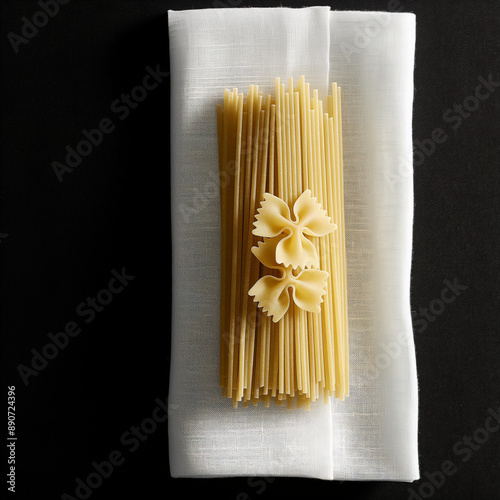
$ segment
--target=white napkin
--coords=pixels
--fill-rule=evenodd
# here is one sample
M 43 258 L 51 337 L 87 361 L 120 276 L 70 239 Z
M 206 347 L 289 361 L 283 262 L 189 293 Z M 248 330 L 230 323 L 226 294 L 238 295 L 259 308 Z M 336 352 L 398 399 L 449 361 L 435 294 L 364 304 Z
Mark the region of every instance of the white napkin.
M 413 481 L 419 477 L 417 438 L 417 381 L 409 299 L 413 204 L 412 151 L 412 118 L 415 18 L 413 14 L 330 11 L 326 6 L 299 9 L 268 8 L 168 11 L 171 70 L 171 164 L 173 264 L 173 301 L 169 433 L 171 475 L 177 477 L 252 476 L 301 476 L 325 479 Z M 231 400 L 221 396 L 218 379 L 219 359 L 220 231 L 216 105 L 221 102 L 224 89 L 236 87 L 246 93 L 250 84 L 256 84 L 265 92 L 272 92 L 276 75 L 284 81 L 303 75 L 324 99 L 332 82 L 338 82 L 343 91 L 343 134 L 350 347 L 350 395 L 344 402 L 314 403 L 310 411 L 263 406 L 233 409 Z

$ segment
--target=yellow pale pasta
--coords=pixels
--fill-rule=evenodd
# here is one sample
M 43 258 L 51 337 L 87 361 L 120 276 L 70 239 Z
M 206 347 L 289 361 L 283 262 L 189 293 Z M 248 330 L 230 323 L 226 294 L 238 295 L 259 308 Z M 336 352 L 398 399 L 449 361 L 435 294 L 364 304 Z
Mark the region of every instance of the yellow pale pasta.
M 306 269 L 295 274 L 291 266 L 286 267 L 276 262 L 277 250 L 286 237 L 282 235 L 278 235 L 263 242 L 259 242 L 258 246 L 252 248 L 252 252 L 261 263 L 267 268 L 279 271 L 280 277 L 266 275 L 259 279 L 249 291 L 249 295 L 254 297 L 254 301 L 258 303 L 259 307 L 277 322 L 284 316 L 290 305 L 289 289 L 292 293 L 293 302 L 303 310 L 315 313 L 320 312 L 321 297 L 326 293 L 325 287 L 328 272 L 314 269 Z
M 272 401 L 281 406 L 307 409 L 319 398 L 327 402 L 332 395 L 342 400 L 348 393 L 348 341 L 342 158 L 340 88 L 334 83 L 327 101 L 323 103 L 317 90 L 312 91 L 302 75 L 295 86 L 290 77 L 287 88 L 276 78 L 274 94 L 264 95 L 257 85 L 250 85 L 246 96 L 237 89 L 225 90 L 224 101 L 217 108 L 221 189 L 221 280 L 220 383 L 223 395 L 232 399 L 234 406 L 263 403 L 268 407 Z
M 289 207 L 283 200 L 269 193 L 264 194 L 264 199 L 255 218 L 253 234 L 262 237 L 275 237 L 281 234 L 285 235 L 276 248 L 276 262 L 293 268 L 318 267 L 319 263 L 318 256 L 314 245 L 306 236 L 324 236 L 336 229 L 336 225 L 332 223 L 326 213 L 311 195 L 311 191 L 307 189 L 297 198 L 293 206 L 294 220 L 291 219 Z

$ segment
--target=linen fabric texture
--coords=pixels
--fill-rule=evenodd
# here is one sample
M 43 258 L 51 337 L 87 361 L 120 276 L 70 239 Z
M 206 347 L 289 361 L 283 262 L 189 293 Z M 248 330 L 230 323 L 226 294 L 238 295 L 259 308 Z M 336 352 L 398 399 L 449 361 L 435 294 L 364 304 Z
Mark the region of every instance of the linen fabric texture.
M 412 481 L 419 478 L 418 451 L 418 388 L 410 305 L 410 283 L 413 211 L 412 126 L 415 15 L 408 13 L 332 11 L 327 7 L 302 8 L 253 8 L 168 11 L 171 76 L 171 204 L 173 260 L 172 336 L 169 399 L 169 452 L 172 477 L 287 476 L 318 478 L 328 480 L 379 480 Z M 344 183 L 349 331 L 350 395 L 342 402 L 331 397 L 330 404 L 312 403 L 310 411 L 273 405 L 233 409 L 231 399 L 222 397 L 219 382 L 220 233 L 220 210 L 218 190 L 218 151 L 216 105 L 221 104 L 225 87 L 246 93 L 252 83 L 265 93 L 274 93 L 275 76 L 287 85 L 289 76 L 296 81 L 302 74 L 324 101 L 334 81 L 342 88 Z

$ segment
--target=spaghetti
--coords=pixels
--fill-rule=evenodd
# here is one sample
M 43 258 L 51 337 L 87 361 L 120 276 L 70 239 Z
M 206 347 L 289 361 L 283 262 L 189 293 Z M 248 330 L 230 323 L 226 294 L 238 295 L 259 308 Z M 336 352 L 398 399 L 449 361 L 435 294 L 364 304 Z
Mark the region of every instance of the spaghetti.
M 302 76 L 294 87 L 293 78 L 288 79 L 288 89 L 276 78 L 274 95 L 264 95 L 256 85 L 250 85 L 247 96 L 235 89 L 224 92 L 224 103 L 217 107 L 221 213 L 220 383 L 224 397 L 232 398 L 233 406 L 263 403 L 268 407 L 272 400 L 279 405 L 309 409 L 311 403 L 321 398 L 327 403 L 331 395 L 342 400 L 348 395 L 348 340 L 341 116 L 341 89 L 334 82 L 325 106 Z

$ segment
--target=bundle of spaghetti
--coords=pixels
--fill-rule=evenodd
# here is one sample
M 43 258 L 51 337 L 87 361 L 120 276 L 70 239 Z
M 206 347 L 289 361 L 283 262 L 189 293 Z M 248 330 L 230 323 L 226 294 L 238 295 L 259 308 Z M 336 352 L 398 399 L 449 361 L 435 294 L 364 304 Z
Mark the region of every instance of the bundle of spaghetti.
M 256 85 L 250 85 L 246 96 L 237 89 L 225 90 L 223 104 L 217 106 L 221 220 L 220 380 L 223 396 L 232 398 L 234 408 L 239 403 L 257 405 L 261 400 L 268 407 L 272 399 L 277 405 L 310 409 L 311 403 L 321 398 L 326 404 L 331 396 L 342 400 L 348 395 L 349 379 L 346 268 L 343 187 L 341 88 L 334 83 L 324 105 L 316 89 L 312 91 L 302 75 L 295 86 L 291 77 L 287 88 L 276 77 L 274 94 L 264 95 Z M 266 238 L 259 237 L 256 230 L 259 215 L 264 216 L 264 203 L 287 204 L 279 213 L 285 214 L 287 210 L 296 214 L 296 202 L 320 207 L 336 228 L 320 238 L 306 228 L 296 237 L 306 245 L 312 243 L 317 259 L 316 265 L 287 266 L 280 264 L 266 266 L 259 254 L 264 252 Z M 317 313 L 305 308 L 295 295 L 293 286 L 286 287 L 279 301 L 289 304 L 281 317 L 272 314 L 274 296 L 266 307 L 250 289 L 263 278 L 276 283 L 286 275 L 290 281 L 299 280 L 301 271 L 319 268 L 326 276 Z M 285 239 L 289 232 L 285 231 L 276 240 Z

